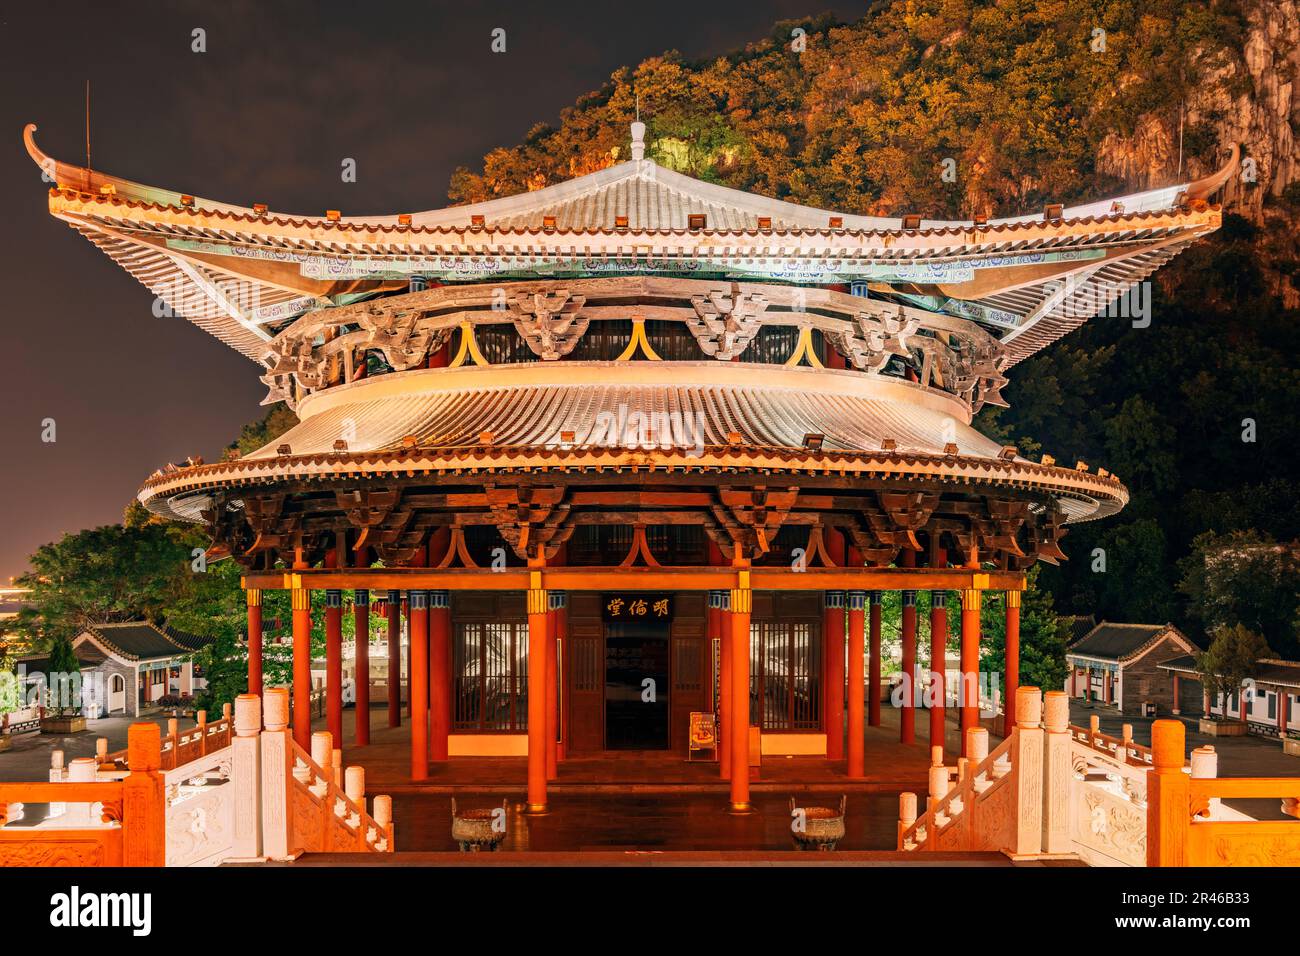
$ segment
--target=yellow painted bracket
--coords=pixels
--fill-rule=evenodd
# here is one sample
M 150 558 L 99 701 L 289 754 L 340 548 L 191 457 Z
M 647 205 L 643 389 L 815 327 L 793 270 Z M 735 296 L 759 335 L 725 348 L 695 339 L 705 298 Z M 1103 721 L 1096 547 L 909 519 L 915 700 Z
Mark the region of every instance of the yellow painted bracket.
M 813 368 L 824 368 L 823 363 L 819 360 L 813 347 L 811 327 L 805 327 L 800 330 L 799 338 L 793 353 L 785 362 L 785 366 L 798 366 L 805 357 Z
M 626 349 L 617 357 L 616 361 L 623 362 L 631 360 L 639 349 L 649 361 L 662 361 L 661 357 L 653 349 L 647 339 L 644 326 L 645 319 L 633 319 L 633 330 L 631 339 Z
M 465 364 L 467 358 L 472 360 L 473 364 L 479 366 L 486 366 L 490 364 L 484 357 L 478 347 L 472 323 L 467 321 L 460 324 L 461 333 L 459 347 L 456 355 L 448 368 L 458 368 Z

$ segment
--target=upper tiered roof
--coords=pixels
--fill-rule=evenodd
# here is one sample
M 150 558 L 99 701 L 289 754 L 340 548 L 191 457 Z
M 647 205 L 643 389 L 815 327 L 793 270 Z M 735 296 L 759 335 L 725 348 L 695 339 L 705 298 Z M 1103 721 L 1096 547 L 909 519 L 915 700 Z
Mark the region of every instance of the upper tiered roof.
M 72 225 L 182 315 L 259 362 L 274 334 L 303 312 L 406 286 L 412 274 L 452 281 L 634 273 L 664 273 L 820 284 L 866 280 L 873 294 L 979 322 L 999 335 L 1013 364 L 1071 330 L 1220 223 L 1220 212 L 1205 202 L 1225 181 L 1235 162 L 1206 179 L 1067 208 L 983 222 L 871 217 L 806 207 L 692 179 L 641 157 L 534 192 L 444 209 L 392 216 L 296 216 L 225 203 L 149 186 L 52 159 L 36 147 L 33 124 L 23 132 L 29 153 L 52 182 L 50 213 Z M 633 157 L 642 156 L 643 144 L 633 142 Z

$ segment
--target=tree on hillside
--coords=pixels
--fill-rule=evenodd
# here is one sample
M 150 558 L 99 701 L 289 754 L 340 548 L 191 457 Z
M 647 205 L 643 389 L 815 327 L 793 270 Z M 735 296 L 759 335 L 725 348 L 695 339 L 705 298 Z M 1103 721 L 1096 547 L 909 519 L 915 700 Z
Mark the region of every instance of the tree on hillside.
M 1221 694 L 1225 699 L 1242 688 L 1243 682 L 1253 677 L 1258 660 L 1272 656 L 1272 652 L 1262 636 L 1240 624 L 1215 628 L 1209 649 L 1196 657 L 1196 666 L 1211 700 Z M 1239 712 L 1245 721 L 1245 707 L 1240 707 Z
M 1297 640 L 1297 628 L 1300 624 L 1300 546 L 1279 544 L 1266 534 L 1249 531 L 1220 535 L 1208 531 L 1195 539 L 1192 554 L 1179 563 L 1183 576 L 1177 588 L 1188 598 L 1190 611 L 1207 631 L 1241 624 L 1255 632 L 1287 659 L 1300 659 L 1300 644 Z

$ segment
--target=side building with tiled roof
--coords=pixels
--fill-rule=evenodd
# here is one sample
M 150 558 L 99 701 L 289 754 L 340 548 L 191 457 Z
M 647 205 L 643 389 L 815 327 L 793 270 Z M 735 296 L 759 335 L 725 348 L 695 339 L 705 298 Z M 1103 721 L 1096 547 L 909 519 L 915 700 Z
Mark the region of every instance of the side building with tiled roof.
M 1158 665 L 1172 686 L 1189 687 L 1204 700 L 1204 713 L 1214 717 L 1246 721 L 1249 732 L 1261 736 L 1291 740 L 1290 752 L 1300 753 L 1300 662 L 1269 658 L 1258 661 L 1249 683 L 1226 697 L 1218 692 L 1211 700 L 1204 690 L 1201 676 L 1197 670 L 1195 655 L 1184 655 L 1165 661 Z
M 1200 693 L 1183 692 L 1181 701 L 1175 699 L 1173 685 L 1158 665 L 1172 658 L 1195 654 L 1198 650 L 1195 644 L 1171 624 L 1131 624 L 1102 621 L 1069 646 L 1066 657 L 1070 670 L 1065 689 L 1072 696 L 1115 707 L 1124 714 L 1147 714 L 1198 713 L 1201 708 Z
M 202 677 L 195 672 L 192 656 L 212 639 L 144 622 L 112 623 L 86 627 L 73 641 L 73 649 L 81 668 L 82 715 L 91 718 L 114 716 L 138 717 L 152 708 L 166 695 L 192 696 L 198 686 L 202 686 Z M 49 687 L 48 656 L 28 656 L 16 662 L 20 675 L 30 682 L 40 673 Z

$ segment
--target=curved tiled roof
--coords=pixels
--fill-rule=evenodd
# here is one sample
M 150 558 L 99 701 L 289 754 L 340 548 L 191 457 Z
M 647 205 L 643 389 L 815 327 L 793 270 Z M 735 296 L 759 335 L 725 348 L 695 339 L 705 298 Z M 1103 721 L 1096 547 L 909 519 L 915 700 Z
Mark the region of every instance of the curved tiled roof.
M 183 656 L 193 653 L 210 643 L 212 639 L 164 629 L 148 622 L 130 622 L 113 624 L 97 624 L 86 627 L 82 633 L 91 635 L 104 646 L 126 660 L 153 660 Z
M 1068 654 L 1112 660 L 1125 660 L 1135 656 L 1168 634 L 1172 634 L 1190 646 L 1190 642 L 1171 624 L 1139 624 L 1117 623 L 1103 621 L 1068 648 Z
M 587 470 L 775 471 L 849 475 L 1034 489 L 1057 496 L 1068 520 L 1085 520 L 1115 511 L 1127 501 L 1127 493 L 1116 479 L 999 455 L 1003 448 L 970 426 L 969 413 L 959 401 L 903 381 L 836 371 L 719 363 L 573 363 L 401 372 L 321 392 L 302 404 L 303 421 L 275 441 L 239 460 L 155 474 L 140 492 L 140 500 L 156 511 L 193 518 L 212 489 L 299 479 L 324 482 L 370 476 L 453 475 L 515 470 Z M 730 377 L 707 384 L 690 382 L 704 369 Z M 820 449 L 804 447 L 809 434 L 824 436 Z

